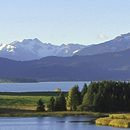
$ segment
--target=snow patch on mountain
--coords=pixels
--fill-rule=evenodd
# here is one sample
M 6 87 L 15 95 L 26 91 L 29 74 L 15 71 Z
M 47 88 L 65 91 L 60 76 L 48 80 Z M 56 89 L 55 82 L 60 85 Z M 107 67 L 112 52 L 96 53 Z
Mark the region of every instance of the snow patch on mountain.
M 5 44 L 0 43 L 0 50 L 1 50 L 7 45 Z
M 72 53 L 74 54 L 78 52 L 80 50 L 76 50 Z

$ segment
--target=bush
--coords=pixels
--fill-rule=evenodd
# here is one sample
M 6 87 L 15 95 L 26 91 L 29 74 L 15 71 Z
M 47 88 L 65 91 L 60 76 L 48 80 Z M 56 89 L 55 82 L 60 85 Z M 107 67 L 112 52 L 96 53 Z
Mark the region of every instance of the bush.
M 83 104 L 78 106 L 77 107 L 77 111 L 94 111 L 94 106 L 88 106 L 87 104 Z
M 60 88 L 56 88 L 55 91 L 56 92 L 61 92 L 61 89 Z
M 112 115 L 109 116 L 111 117 L 109 118 L 114 119 L 114 116 Z
M 128 118 L 124 115 L 123 114 L 123 119 L 127 119 Z

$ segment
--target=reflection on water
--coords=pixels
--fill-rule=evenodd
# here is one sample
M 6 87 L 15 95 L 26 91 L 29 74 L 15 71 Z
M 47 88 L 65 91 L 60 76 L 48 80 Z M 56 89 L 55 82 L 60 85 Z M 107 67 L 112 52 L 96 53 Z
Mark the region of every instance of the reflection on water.
M 30 118 L 20 118 L 12 117 L 10 118 L 0 118 L 0 130 L 90 130 L 94 129 L 95 130 L 115 130 L 119 129 L 121 130 L 125 130 L 125 128 L 117 128 L 105 126 L 97 126 L 93 124 L 92 124 L 89 122 L 95 118 L 81 117 L 44 117 L 36 118 L 38 117 Z

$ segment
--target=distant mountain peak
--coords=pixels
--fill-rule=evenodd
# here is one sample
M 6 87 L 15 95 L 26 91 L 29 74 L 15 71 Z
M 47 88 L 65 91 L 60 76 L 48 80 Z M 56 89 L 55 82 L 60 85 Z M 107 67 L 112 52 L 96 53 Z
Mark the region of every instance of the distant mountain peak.
M 130 33 L 125 33 L 127 34 L 122 34 L 119 36 L 125 36 L 123 37 L 127 36 L 130 36 Z
M 32 39 L 23 39 L 15 42 L 26 43 L 24 42 L 28 43 L 33 41 L 37 42 L 41 42 L 39 39 L 36 38 Z
M 114 39 L 119 38 L 126 38 L 130 37 L 130 33 L 126 33 L 128 34 L 121 34 Z
M 128 34 L 121 34 L 114 39 L 113 38 L 114 42 L 121 42 L 130 41 L 130 33 L 126 33 Z
M 21 43 L 25 40 L 23 39 L 18 41 L 19 42 L 21 42 Z

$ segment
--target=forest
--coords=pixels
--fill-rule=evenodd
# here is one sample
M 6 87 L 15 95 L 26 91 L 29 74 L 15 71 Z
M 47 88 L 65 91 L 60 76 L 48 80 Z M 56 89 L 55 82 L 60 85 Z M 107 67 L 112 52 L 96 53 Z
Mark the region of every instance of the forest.
M 101 112 L 111 112 L 122 111 L 126 111 L 126 112 L 130 111 L 130 83 L 123 81 L 125 82 L 117 81 L 119 82 L 113 81 L 101 81 L 103 82 L 97 81 L 99 82 L 91 82 L 91 83 L 88 87 L 87 92 L 84 96 L 81 107 L 85 110 L 89 109 L 89 110 Z
M 128 82 L 114 81 L 110 80 L 110 81 L 105 80 L 103 81 L 91 82 L 90 85 L 86 86 L 88 85 L 85 83 L 82 90 L 80 92 L 79 90 L 79 86 L 77 85 L 73 86 L 75 87 L 70 88 L 70 90 L 68 93 L 68 95 L 66 101 L 63 93 L 61 93 L 55 100 L 52 96 L 47 106 L 48 110 L 53 111 L 64 111 L 68 110 L 73 111 L 85 111 L 104 112 L 118 112 L 116 111 L 129 112 L 130 110 L 130 83 Z

